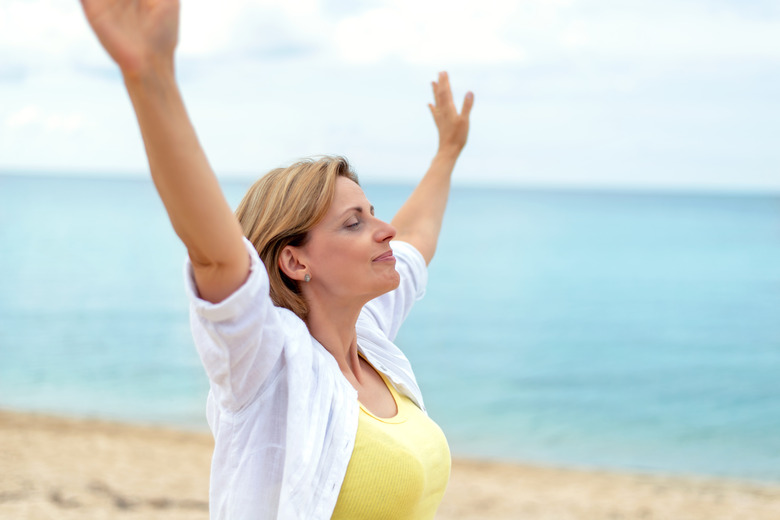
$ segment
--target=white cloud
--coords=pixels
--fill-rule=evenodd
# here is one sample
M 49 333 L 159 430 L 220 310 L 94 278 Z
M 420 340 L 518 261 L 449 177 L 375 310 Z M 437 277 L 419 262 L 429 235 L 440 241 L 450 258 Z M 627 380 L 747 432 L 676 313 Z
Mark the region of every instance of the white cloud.
M 54 113 L 47 116 L 43 121 L 44 127 L 47 131 L 71 133 L 81 128 L 85 125 L 85 118 L 82 114 L 76 113 Z
M 592 2 L 577 1 L 563 6 L 549 19 L 550 24 L 530 24 L 515 33 L 519 39 L 532 34 L 540 54 L 554 50 L 559 41 L 579 56 L 590 56 L 601 60 L 618 59 L 650 59 L 679 62 L 688 60 L 717 59 L 763 56 L 780 57 L 780 16 L 759 18 L 741 16 L 732 7 L 704 1 L 668 1 L 646 2 L 638 0 L 624 0 L 619 2 L 610 1 Z M 523 18 L 529 20 L 541 17 L 525 12 Z M 543 32 L 535 31 L 534 27 L 541 28 Z
M 533 64 L 565 59 L 596 60 L 624 59 L 679 60 L 733 57 L 780 57 L 780 18 L 774 10 L 761 11 L 763 17 L 737 3 L 674 0 L 647 2 L 636 0 L 603 0 L 598 2 L 579 0 L 497 0 L 487 3 L 468 0 L 379 0 L 346 6 L 335 12 L 322 0 L 286 2 L 274 0 L 188 0 L 182 3 L 180 57 L 219 60 L 235 58 L 265 60 L 275 53 L 298 49 L 317 49 L 318 59 L 345 64 L 362 64 L 389 61 L 434 66 L 466 64 Z M 30 67 L 49 68 L 72 64 L 106 67 L 108 60 L 89 30 L 78 3 L 49 0 L 4 0 L 0 6 L 0 53 Z
M 184 56 L 211 56 L 235 50 L 235 27 L 247 16 L 247 12 L 262 6 L 267 8 L 272 2 L 265 1 L 235 0 L 224 1 L 216 3 L 212 0 L 191 0 L 182 3 L 181 14 L 179 53 Z
M 590 183 L 716 182 L 729 183 L 780 171 L 780 158 L 768 136 L 775 135 L 780 115 L 773 88 L 780 77 L 774 70 L 780 54 L 780 9 L 726 0 L 556 0 L 475 1 L 471 0 L 304 0 L 285 3 L 279 0 L 183 0 L 179 73 L 186 101 L 213 165 L 221 172 L 256 172 L 309 153 L 346 153 L 362 172 L 377 172 L 395 179 L 416 177 L 435 147 L 435 133 L 425 106 L 436 70 L 449 69 L 459 101 L 467 88 L 476 92 L 472 137 L 459 169 L 459 178 L 516 179 L 519 171 L 523 181 Z M 3 0 L 0 4 L 0 140 L 0 166 L 144 171 L 143 150 L 121 79 L 84 21 L 78 1 Z
M 97 41 L 90 32 L 78 2 L 45 0 L 4 0 L 0 5 L 0 54 L 5 62 L 24 68 L 27 73 L 38 74 L 46 71 L 68 69 L 76 62 L 90 62 L 103 59 L 103 52 L 96 47 Z
M 506 40 L 505 36 L 511 29 L 515 3 L 503 1 L 493 2 L 487 10 L 483 4 L 469 1 L 432 1 L 420 2 L 405 0 L 387 1 L 380 7 L 344 18 L 337 23 L 333 40 L 338 57 L 348 62 L 362 63 L 379 61 L 389 57 L 408 63 L 438 66 L 442 64 L 475 63 L 488 64 L 520 62 L 524 56 L 524 50 Z
M 5 118 L 5 126 L 11 129 L 16 129 L 30 125 L 40 121 L 43 118 L 41 109 L 35 105 L 28 105 L 19 110 L 12 113 Z
M 76 112 L 71 112 L 55 111 L 47 112 L 38 105 L 28 105 L 18 110 L 13 112 L 6 117 L 4 121 L 4 125 L 7 129 L 16 130 L 38 126 L 48 132 L 60 132 L 71 133 L 85 126 L 86 122 L 86 118 L 84 114 Z
M 492 2 L 489 9 L 480 4 L 465 0 L 451 1 L 434 0 L 422 2 L 407 0 L 386 0 L 354 5 L 351 10 L 341 10 L 336 14 L 322 2 L 315 0 L 296 2 L 233 0 L 222 3 L 219 10 L 215 10 L 211 1 L 194 0 L 183 5 L 180 52 L 183 57 L 236 58 L 236 54 L 255 54 L 258 59 L 266 58 L 263 49 L 288 48 L 317 48 L 319 58 L 342 64 L 375 63 L 389 58 L 412 64 L 440 65 L 444 63 L 512 63 L 523 59 L 524 51 L 507 37 L 516 25 L 517 2 L 504 0 Z
M 223 0 L 218 4 L 210 0 L 190 0 L 182 5 L 179 52 L 180 56 L 188 58 L 235 58 L 235 55 L 250 55 L 258 50 L 310 46 L 319 40 L 326 40 L 330 23 L 322 11 L 319 0 L 303 0 L 292 2 L 281 2 L 277 0 Z M 267 57 L 261 53 L 260 58 Z
M 77 2 L 57 2 L 49 0 L 4 0 L 0 6 L 0 46 L 20 50 L 43 52 L 55 55 L 69 48 L 76 42 L 85 40 L 89 35 L 85 35 L 84 30 L 86 25 Z

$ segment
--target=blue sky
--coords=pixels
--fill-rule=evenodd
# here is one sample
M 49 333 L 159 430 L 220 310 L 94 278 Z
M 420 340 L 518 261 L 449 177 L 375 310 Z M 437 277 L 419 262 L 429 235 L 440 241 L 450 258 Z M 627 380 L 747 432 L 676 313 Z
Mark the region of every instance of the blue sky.
M 426 105 L 431 97 L 430 82 L 442 68 L 449 71 L 458 100 L 470 89 L 476 96 L 469 142 L 456 171 L 457 183 L 691 189 L 780 190 L 780 3 L 713 0 L 606 1 L 549 0 L 545 1 L 303 0 L 294 2 L 233 0 L 183 0 L 178 73 L 185 100 L 209 158 L 220 177 L 252 177 L 302 156 L 331 153 L 347 155 L 364 181 L 409 182 L 420 177 L 435 150 L 436 132 Z M 89 173 L 93 175 L 144 174 L 146 166 L 139 134 L 119 75 L 90 32 L 75 0 L 2 0 L 0 18 L 0 171 Z

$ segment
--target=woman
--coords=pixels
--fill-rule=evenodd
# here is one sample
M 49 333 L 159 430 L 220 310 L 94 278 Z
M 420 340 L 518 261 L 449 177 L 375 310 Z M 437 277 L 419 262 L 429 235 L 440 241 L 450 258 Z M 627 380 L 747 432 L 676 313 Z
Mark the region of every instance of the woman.
M 187 276 L 193 336 L 210 381 L 207 415 L 215 440 L 210 496 L 211 517 L 223 519 L 274 518 L 433 518 L 449 476 L 449 450 L 441 430 L 428 418 L 410 363 L 392 341 L 414 301 L 423 295 L 427 266 L 435 251 L 455 162 L 466 141 L 473 95 L 467 94 L 460 115 L 454 105 L 446 73 L 433 84 L 435 104 L 429 105 L 439 132 L 439 149 L 427 173 L 390 224 L 378 220 L 345 159 L 329 157 L 305 161 L 271 172 L 252 186 L 234 216 L 225 200 L 190 123 L 174 77 L 174 51 L 178 36 L 178 3 L 174 0 L 81 0 L 87 17 L 99 40 L 119 66 L 139 122 L 153 179 L 175 230 L 188 250 Z

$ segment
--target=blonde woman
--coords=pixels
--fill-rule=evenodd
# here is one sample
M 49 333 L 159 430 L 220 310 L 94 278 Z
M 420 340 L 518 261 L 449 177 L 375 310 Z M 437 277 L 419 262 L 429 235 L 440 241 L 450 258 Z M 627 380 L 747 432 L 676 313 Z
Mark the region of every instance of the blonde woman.
M 215 439 L 210 495 L 211 518 L 231 520 L 276 518 L 305 519 L 348 518 L 433 519 L 449 478 L 450 454 L 444 434 L 427 415 L 421 394 L 407 357 L 391 342 L 415 300 L 422 296 L 441 225 L 454 165 L 466 141 L 473 98 L 469 92 L 458 114 L 445 72 L 433 84 L 435 103 L 430 106 L 439 134 L 439 148 L 427 173 L 390 224 L 378 220 L 345 159 L 335 157 L 307 160 L 270 172 L 251 187 L 234 216 L 225 200 L 185 110 L 174 76 L 174 53 L 178 36 L 178 3 L 174 0 L 81 0 L 87 17 L 103 46 L 120 67 L 141 130 L 153 179 L 174 228 L 188 250 L 187 277 L 193 338 L 211 383 L 206 414 Z

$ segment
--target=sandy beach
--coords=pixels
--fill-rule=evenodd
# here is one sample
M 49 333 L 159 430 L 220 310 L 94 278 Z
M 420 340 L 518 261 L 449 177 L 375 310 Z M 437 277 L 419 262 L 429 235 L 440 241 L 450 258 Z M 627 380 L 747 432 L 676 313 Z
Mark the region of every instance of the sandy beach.
M 212 443 L 209 434 L 92 421 L 67 419 L 0 411 L 0 519 L 54 519 L 199 520 L 208 518 L 208 477 Z M 448 491 L 436 518 L 441 520 L 490 519 L 556 520 L 649 520 L 709 520 L 747 518 L 754 520 L 780 519 L 780 484 L 763 484 L 706 478 L 680 477 L 570 470 L 455 459 Z

